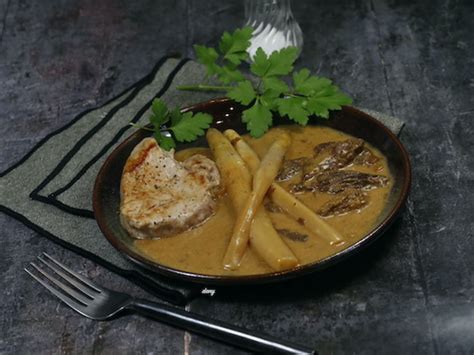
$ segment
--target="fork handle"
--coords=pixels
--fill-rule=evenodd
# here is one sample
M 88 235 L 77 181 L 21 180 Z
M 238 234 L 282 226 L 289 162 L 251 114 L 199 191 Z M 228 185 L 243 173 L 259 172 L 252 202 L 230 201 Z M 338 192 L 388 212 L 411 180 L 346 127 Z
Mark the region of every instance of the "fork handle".
M 180 308 L 163 304 L 140 299 L 134 299 L 128 307 L 142 314 L 181 328 L 243 348 L 257 352 L 272 353 L 299 354 L 316 354 L 316 351 L 308 347 L 295 344 L 286 341 L 282 341 L 274 337 L 254 331 L 249 330 L 239 327 L 201 315 L 184 310 Z

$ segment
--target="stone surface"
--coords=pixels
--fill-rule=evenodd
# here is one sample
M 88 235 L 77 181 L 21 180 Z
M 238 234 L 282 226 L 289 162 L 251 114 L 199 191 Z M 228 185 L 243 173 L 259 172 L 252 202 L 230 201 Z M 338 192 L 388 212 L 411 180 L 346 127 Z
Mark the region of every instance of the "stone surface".
M 474 198 L 474 20 L 473 1 L 405 1 L 387 0 L 355 1 L 336 1 L 292 2 L 294 13 L 304 32 L 305 46 L 298 64 L 332 78 L 354 98 L 356 104 L 400 117 L 407 123 L 401 139 L 411 155 L 414 176 L 411 194 L 404 215 L 383 238 L 362 254 L 323 274 L 279 285 L 231 290 L 217 298 L 196 300 L 188 307 L 193 311 L 313 346 L 321 353 L 367 353 L 472 354 L 474 350 Z M 16 162 L 46 134 L 63 125 L 80 112 L 106 101 L 144 75 L 162 55 L 177 52 L 192 57 L 192 43 L 215 43 L 221 32 L 241 25 L 243 21 L 242 1 L 122 1 L 60 0 L 44 2 L 0 0 L 0 140 L 0 171 Z M 0 251 L 1 283 L 0 353 L 11 354 L 141 353 L 160 354 L 238 354 L 240 350 L 137 316 L 125 316 L 111 322 L 94 322 L 76 314 L 33 283 L 22 269 L 44 250 L 106 286 L 144 297 L 152 298 L 129 282 L 41 237 L 10 217 L 1 214 L 2 246 Z

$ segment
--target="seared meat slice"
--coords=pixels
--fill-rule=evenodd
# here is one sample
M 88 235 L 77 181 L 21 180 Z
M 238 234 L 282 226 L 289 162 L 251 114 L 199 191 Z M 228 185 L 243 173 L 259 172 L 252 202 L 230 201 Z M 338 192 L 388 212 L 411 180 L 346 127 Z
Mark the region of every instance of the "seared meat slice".
M 216 188 L 220 183 L 220 175 L 218 169 L 216 165 L 213 161 L 206 157 L 200 154 L 196 154 L 188 158 L 181 163 L 184 168 L 185 168 L 193 175 L 199 180 L 204 183 L 208 183 L 210 189 Z
M 306 164 L 304 171 L 304 180 L 308 180 L 317 174 L 324 171 L 340 169 L 349 165 L 353 162 L 357 155 L 361 153 L 364 147 L 364 143 L 363 139 L 351 138 L 343 141 L 338 141 L 328 142 L 317 145 L 314 149 L 315 155 L 310 164 Z
M 335 196 L 334 198 L 324 204 L 317 212 L 320 215 L 326 217 L 336 215 L 340 215 L 352 211 L 360 209 L 364 207 L 368 204 L 369 200 L 367 193 L 357 190 L 351 190 L 339 195 Z
M 347 170 L 340 170 L 336 171 L 329 171 L 323 172 L 315 176 L 312 180 L 303 182 L 303 183 L 293 185 L 291 188 L 292 192 L 318 191 L 330 193 L 338 193 L 350 189 L 359 189 L 368 190 L 379 187 L 385 186 L 389 180 L 387 177 L 379 175 L 368 174 L 360 172 Z
M 167 152 L 161 149 L 153 138 L 145 138 L 133 150 L 125 165 L 121 181 L 121 197 L 120 216 L 123 227 L 134 237 L 139 239 L 165 237 L 177 234 L 201 223 L 214 213 L 216 204 L 213 197 L 213 190 L 220 184 L 220 175 L 214 162 L 204 156 L 198 155 L 192 156 L 182 163 L 175 160 L 173 151 Z

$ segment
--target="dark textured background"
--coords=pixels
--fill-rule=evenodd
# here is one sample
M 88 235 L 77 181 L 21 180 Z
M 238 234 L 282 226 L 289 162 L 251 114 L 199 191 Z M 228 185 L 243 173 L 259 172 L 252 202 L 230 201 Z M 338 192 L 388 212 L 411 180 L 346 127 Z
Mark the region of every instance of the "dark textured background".
M 228 294 L 215 300 L 203 299 L 195 301 L 188 307 L 197 312 L 313 346 L 322 353 L 355 353 L 472 354 L 474 350 L 474 151 L 474 1 L 443 1 L 343 1 L 334 1 L 294 1 L 292 7 L 304 33 L 305 46 L 298 64 L 332 78 L 353 97 L 356 105 L 381 111 L 403 118 L 407 123 L 402 139 L 412 157 L 414 178 L 411 195 L 404 215 L 380 241 L 363 254 L 326 273 L 287 284 L 259 289 L 229 290 Z M 64 1 L 0 0 L 0 171 L 18 160 L 48 133 L 62 126 L 80 112 L 104 102 L 146 74 L 161 56 L 176 52 L 192 57 L 192 43 L 215 44 L 221 32 L 241 25 L 243 20 L 243 1 L 130 1 L 96 0 Z M 136 316 L 126 316 L 112 322 L 94 322 L 76 314 L 33 283 L 22 270 L 24 266 L 43 250 L 108 286 L 144 297 L 151 297 L 131 283 L 48 241 L 10 217 L 0 215 L 2 242 L 0 250 L 1 290 L 0 353 L 207 354 L 239 353 L 236 349 Z

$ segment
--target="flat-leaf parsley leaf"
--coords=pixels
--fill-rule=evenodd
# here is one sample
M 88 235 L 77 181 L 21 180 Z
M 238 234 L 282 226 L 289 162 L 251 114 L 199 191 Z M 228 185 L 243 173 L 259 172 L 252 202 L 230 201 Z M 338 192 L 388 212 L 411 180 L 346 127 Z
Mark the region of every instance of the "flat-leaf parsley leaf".
M 181 142 L 190 142 L 195 140 L 200 136 L 204 135 L 205 131 L 209 127 L 213 120 L 212 116 L 208 114 L 199 112 L 194 114 L 191 112 L 182 112 L 178 109 L 169 110 L 165 102 L 157 98 L 153 100 L 151 107 L 152 114 L 149 118 L 151 128 L 147 126 L 145 127 L 135 124 L 130 125 L 147 130 L 152 131 L 154 137 L 161 148 L 168 151 L 176 147 L 176 141 Z
M 344 105 L 352 104 L 352 100 L 327 78 L 312 75 L 308 69 L 294 70 L 294 63 L 298 55 L 298 50 L 294 47 L 287 47 L 267 55 L 262 48 L 258 48 L 253 58 L 249 58 L 247 51 L 253 31 L 251 26 L 236 30 L 232 33 L 225 32 L 222 36 L 217 49 L 203 46 L 195 46 L 198 61 L 207 68 L 208 75 L 214 75 L 224 86 L 218 86 L 200 85 L 179 87 L 184 90 L 202 90 L 225 91 L 227 96 L 237 102 L 247 107 L 242 111 L 242 118 L 251 136 L 257 137 L 265 133 L 273 124 L 272 114 L 277 113 L 288 118 L 301 125 L 306 125 L 313 116 L 328 118 L 330 110 L 339 110 Z M 243 61 L 251 61 L 250 72 L 255 75 L 257 80 L 248 80 L 239 68 Z

